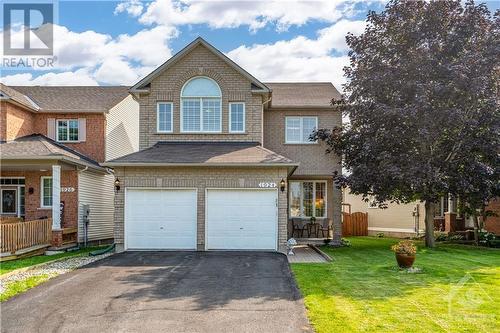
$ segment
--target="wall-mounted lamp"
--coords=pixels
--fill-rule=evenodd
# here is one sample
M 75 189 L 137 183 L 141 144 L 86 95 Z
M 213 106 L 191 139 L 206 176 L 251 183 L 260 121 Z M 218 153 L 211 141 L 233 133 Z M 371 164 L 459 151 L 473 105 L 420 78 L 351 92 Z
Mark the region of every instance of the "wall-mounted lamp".
M 120 180 L 117 178 L 116 178 L 114 183 L 115 187 L 115 190 L 118 191 L 120 190 Z
M 28 190 L 28 192 L 30 195 L 34 193 L 34 188 L 33 187 L 29 187 Z
M 284 179 L 282 178 L 280 182 L 280 188 L 281 192 L 284 192 L 286 187 L 286 183 Z

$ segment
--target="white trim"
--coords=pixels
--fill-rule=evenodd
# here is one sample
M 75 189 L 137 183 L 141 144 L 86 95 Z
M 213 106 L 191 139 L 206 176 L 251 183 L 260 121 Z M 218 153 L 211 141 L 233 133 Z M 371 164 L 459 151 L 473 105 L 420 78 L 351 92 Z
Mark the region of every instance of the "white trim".
M 318 129 L 318 116 L 285 116 L 285 144 L 316 144 L 318 143 L 317 139 L 316 141 L 304 141 L 303 134 L 303 122 L 305 118 L 314 118 L 316 124 L 314 129 Z M 290 141 L 288 138 L 288 120 L 290 119 L 299 119 L 300 121 L 300 140 L 298 141 Z
M 52 176 L 41 176 L 40 179 L 40 208 L 44 208 L 44 209 L 48 208 L 52 208 L 52 205 L 48 206 L 44 205 L 43 200 L 44 181 L 44 179 L 52 179 Z M 53 187 L 53 182 L 52 185 Z M 52 190 L 51 193 L 52 195 Z
M 302 184 L 305 182 L 313 182 L 313 199 L 312 197 L 313 205 L 313 216 L 318 219 L 319 218 L 328 218 L 328 182 L 325 180 L 300 180 L 292 179 L 288 181 L 289 194 L 288 195 L 288 215 L 292 218 L 310 218 L 310 217 L 302 215 L 303 209 L 303 188 L 301 184 L 300 207 L 301 216 L 291 216 L 291 196 L 290 183 L 298 183 Z M 324 183 L 325 185 L 324 204 L 325 202 L 325 216 L 316 216 L 315 208 L 316 190 L 316 183 Z
M 251 190 L 270 191 L 274 191 L 276 194 L 276 235 L 275 233 L 276 238 L 275 251 L 278 251 L 279 241 L 279 195 L 278 188 L 249 188 L 251 187 L 245 188 L 225 188 L 215 187 L 211 188 L 205 187 L 205 195 L 204 202 L 205 200 L 204 215 L 204 230 L 205 228 L 204 237 L 204 250 L 209 252 L 208 245 L 208 229 L 207 216 L 207 212 L 208 204 L 207 206 L 208 191 L 211 190 Z M 242 250 L 234 249 L 237 251 L 244 251 Z M 266 251 L 265 249 L 261 251 Z M 218 250 L 213 250 L 216 251 Z M 253 250 L 248 250 L 251 251 Z
M 80 123 L 78 118 L 75 119 L 71 118 L 63 119 L 65 118 L 61 119 L 55 119 L 55 133 L 55 141 L 59 142 L 72 143 L 76 143 L 80 142 Z M 70 140 L 69 137 L 69 122 L 74 120 L 77 124 L 78 132 L 78 139 L 76 140 Z M 67 123 L 67 140 L 59 140 L 59 121 L 66 121 Z
M 127 236 L 127 213 L 128 211 L 126 203 L 127 203 L 127 194 L 129 190 L 194 190 L 196 193 L 196 204 L 194 208 L 196 217 L 196 227 L 195 244 L 194 249 L 186 249 L 182 251 L 196 251 L 198 246 L 197 242 L 198 236 L 198 188 L 194 187 L 195 188 L 187 187 L 124 187 L 124 210 L 123 239 L 124 251 L 128 251 Z M 178 249 L 173 249 L 170 251 L 181 251 Z M 148 251 L 148 249 L 140 249 L 143 251 Z M 141 251 L 136 249 L 131 249 L 134 251 Z M 162 250 L 154 249 L 154 251 L 160 251 Z
M 19 189 L 19 185 L 10 186 L 8 185 L 4 185 L 3 184 L 4 188 L 0 188 L 0 198 L 1 200 L 0 205 L 1 211 L 0 209 L 0 214 L 5 215 L 15 215 L 19 217 L 20 209 L 20 200 L 19 196 L 20 192 Z M 14 191 L 15 191 L 15 208 L 15 212 L 4 212 L 3 209 L 3 191 L 9 191 L 7 190 Z M 5 188 L 7 187 L 12 187 L 10 188 Z
M 156 126 L 157 132 L 158 133 L 173 133 L 173 119 L 174 107 L 173 102 L 166 102 L 158 101 L 157 104 L 156 120 L 157 128 Z M 169 130 L 160 130 L 159 114 L 160 108 L 160 104 L 170 104 L 171 108 L 170 113 L 170 121 L 171 129 Z
M 245 133 L 246 129 L 246 107 L 245 102 L 229 102 L 229 123 L 228 125 L 230 134 L 231 133 Z M 243 127 L 241 131 L 232 130 L 232 113 L 231 106 L 236 104 L 242 104 L 243 106 Z
M 413 233 L 417 233 L 416 232 L 414 228 L 408 228 L 410 229 L 404 228 L 394 228 L 376 227 L 368 227 L 368 230 L 373 231 L 377 231 L 396 232 Z M 425 230 L 423 230 L 418 231 L 421 232 Z

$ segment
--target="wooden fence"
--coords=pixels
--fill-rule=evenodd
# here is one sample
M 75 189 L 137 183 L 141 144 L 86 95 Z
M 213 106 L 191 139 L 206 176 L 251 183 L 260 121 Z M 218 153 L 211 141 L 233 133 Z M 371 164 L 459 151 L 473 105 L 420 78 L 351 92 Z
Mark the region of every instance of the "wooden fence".
M 1 230 L 1 245 L 0 243 L 1 253 L 9 253 L 13 254 L 17 251 L 39 245 L 50 245 L 52 236 L 52 219 L 44 219 L 13 223 L 2 223 L 0 226 Z
M 342 236 L 368 236 L 368 213 L 356 212 L 350 214 L 344 211 L 342 214 L 343 221 L 342 230 Z

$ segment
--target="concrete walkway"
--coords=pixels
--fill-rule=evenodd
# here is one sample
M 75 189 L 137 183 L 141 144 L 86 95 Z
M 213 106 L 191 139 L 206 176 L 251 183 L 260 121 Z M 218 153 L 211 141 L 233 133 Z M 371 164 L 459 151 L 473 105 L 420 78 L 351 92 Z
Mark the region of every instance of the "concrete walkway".
M 313 249 L 307 245 L 295 245 L 293 252 L 296 254 L 292 255 L 287 255 L 289 263 L 324 263 L 328 261 Z

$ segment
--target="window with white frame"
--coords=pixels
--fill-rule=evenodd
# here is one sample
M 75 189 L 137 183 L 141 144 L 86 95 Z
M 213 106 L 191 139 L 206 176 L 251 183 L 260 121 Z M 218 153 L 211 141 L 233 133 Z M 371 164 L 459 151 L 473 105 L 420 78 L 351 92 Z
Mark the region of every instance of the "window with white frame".
M 157 102 L 157 132 L 162 133 L 168 133 L 173 132 L 173 103 L 169 102 Z
M 222 118 L 221 95 L 221 91 L 217 83 L 213 80 L 207 77 L 195 77 L 186 82 L 181 91 L 181 132 L 222 132 Z
M 40 193 L 41 199 L 41 207 L 51 207 L 52 205 L 52 177 L 48 177 L 44 176 L 45 177 L 41 177 L 41 189 Z
M 316 117 L 306 116 L 308 117 L 286 117 L 286 124 L 285 143 L 292 143 L 307 144 L 316 143 L 316 141 L 311 141 L 309 137 L 318 126 L 318 118 Z
M 245 132 L 245 103 L 241 102 L 230 102 L 229 105 L 230 112 L 229 117 L 230 128 L 230 132 L 237 133 L 241 133 Z
M 326 217 L 327 212 L 326 201 L 326 195 L 327 187 L 325 181 L 293 181 L 289 183 L 290 202 L 289 200 L 290 212 L 290 217 L 305 217 L 309 218 L 312 217 L 321 218 Z
M 56 125 L 57 133 L 57 141 L 66 142 L 74 142 L 78 141 L 79 137 L 79 123 L 77 119 L 68 119 L 64 120 L 57 120 L 57 127 Z

